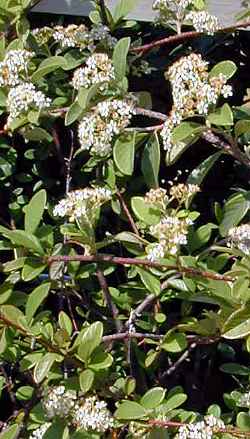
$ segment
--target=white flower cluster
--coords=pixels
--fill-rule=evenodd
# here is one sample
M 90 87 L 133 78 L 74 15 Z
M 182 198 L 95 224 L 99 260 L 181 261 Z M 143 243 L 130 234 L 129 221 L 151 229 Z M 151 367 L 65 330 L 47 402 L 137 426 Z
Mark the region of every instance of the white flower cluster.
M 219 419 L 212 415 L 205 416 L 203 421 L 191 424 L 187 424 L 180 427 L 178 433 L 175 437 L 175 439 L 212 439 L 215 433 L 225 429 L 225 425 L 222 420 Z
M 107 408 L 107 404 L 103 401 L 100 401 L 94 396 L 83 400 L 75 406 L 72 416 L 72 421 L 77 429 L 82 429 L 86 431 L 94 431 L 98 433 L 103 433 L 113 427 L 114 423 L 113 417 Z
M 148 256 L 147 256 L 150 261 L 154 261 L 160 258 L 162 258 L 167 254 L 174 255 L 178 252 L 179 246 L 187 244 L 187 240 L 188 228 L 192 223 L 191 221 L 185 218 L 181 219 L 175 216 L 164 216 L 159 223 L 150 227 L 150 234 L 158 240 L 158 243 L 150 245 L 147 250 Z
M 154 4 L 153 5 L 153 9 L 158 11 L 158 15 L 157 20 L 160 24 L 164 25 L 168 25 L 173 21 L 179 20 L 183 20 L 185 16 L 186 11 L 192 4 L 193 6 L 193 0 L 155 0 Z
M 77 69 L 74 73 L 73 77 L 72 82 L 73 87 L 78 90 L 81 86 L 87 88 L 95 84 L 99 84 L 107 83 L 116 78 L 113 65 L 110 59 L 107 54 L 103 53 L 95 53 L 86 60 L 86 67 L 81 67 Z
M 242 394 L 239 399 L 237 403 L 237 404 L 239 407 L 243 407 L 250 408 L 250 392 L 248 392 L 243 394 Z
M 186 16 L 186 20 L 190 21 L 197 32 L 204 32 L 210 35 L 213 35 L 220 28 L 220 24 L 218 19 L 217 17 L 210 14 L 207 11 L 204 10 L 200 11 L 193 11 L 189 12 Z
M 198 185 L 192 184 L 187 184 L 179 183 L 181 184 L 173 185 L 171 188 L 169 192 L 171 197 L 172 197 L 178 201 L 180 203 L 182 203 L 186 201 L 187 199 L 195 194 L 200 191 L 200 189 Z
M 92 222 L 94 220 L 95 214 L 98 208 L 103 204 L 111 199 L 112 195 L 111 191 L 102 187 L 98 187 L 94 188 L 89 188 L 81 189 L 69 192 L 66 198 L 61 200 L 55 207 L 53 212 L 55 216 L 65 217 L 65 216 L 69 217 L 69 221 L 72 222 L 80 218 L 84 218 L 88 221 Z
M 46 26 L 41 28 L 34 29 L 32 33 L 36 39 L 38 44 L 42 45 L 48 43 L 51 38 L 56 42 L 60 44 L 63 49 L 68 48 L 78 48 L 81 50 L 87 49 L 91 51 L 95 50 L 97 42 L 101 42 L 108 47 L 113 48 L 117 41 L 116 38 L 112 37 L 110 34 L 109 28 L 100 24 L 94 25 L 90 31 L 84 24 L 79 25 L 71 24 L 65 27 L 61 26 L 55 26 L 54 28 L 50 28 Z
M 165 77 L 170 80 L 173 97 L 173 108 L 167 120 L 164 124 L 161 134 L 163 141 L 164 147 L 167 151 L 173 147 L 173 130 L 184 118 L 191 117 L 195 114 L 206 116 L 211 106 L 216 104 L 219 96 L 227 97 L 232 95 L 232 87 L 226 84 L 227 80 L 225 76 L 221 74 L 217 76 L 210 77 L 208 70 L 208 63 L 202 59 L 201 55 L 193 53 L 188 56 L 182 58 L 174 63 L 168 70 Z
M 90 397 L 85 399 L 83 398 L 77 398 L 76 392 L 70 390 L 66 390 L 64 386 L 62 385 L 52 387 L 48 390 L 42 401 L 42 403 L 46 417 L 52 421 L 54 417 L 67 418 L 68 420 L 68 424 L 73 426 L 74 428 L 84 430 L 87 432 L 103 433 L 112 428 L 114 424 L 114 420 L 109 410 L 105 401 L 99 401 L 96 396 Z M 47 422 L 32 432 L 29 439 L 42 439 L 47 430 L 51 426 L 51 422 Z
M 51 423 L 50 422 L 46 422 L 38 428 L 32 432 L 32 433 L 29 437 L 29 439 L 42 439 L 47 431 L 51 425 Z
M 10 89 L 7 100 L 7 109 L 9 113 L 7 124 L 8 125 L 16 118 L 26 113 L 31 109 L 41 111 L 51 106 L 51 99 L 45 96 L 44 93 L 36 89 L 32 83 L 22 83 L 15 87 Z
M 134 111 L 134 102 L 130 100 L 113 99 L 115 100 L 108 100 L 98 103 L 94 110 L 85 116 L 80 123 L 78 131 L 80 146 L 82 150 L 91 150 L 92 153 L 101 156 L 105 156 L 111 152 L 112 148 L 111 143 L 114 137 L 122 132 L 128 125 Z
M 28 65 L 30 60 L 35 54 L 26 50 L 17 49 L 15 50 L 10 50 L 6 55 L 2 62 L 0 62 L 0 87 L 6 86 L 9 87 L 14 87 L 22 82 L 26 73 L 27 77 Z
M 65 418 L 65 417 L 69 416 L 76 402 L 76 393 L 70 390 L 66 390 L 62 384 L 61 386 L 56 386 L 49 388 L 42 402 L 45 413 L 48 419 L 52 419 L 55 417 Z
M 236 227 L 234 227 L 229 230 L 228 237 L 228 246 L 237 248 L 243 252 L 244 253 L 248 255 L 250 254 L 250 224 L 243 224 L 243 225 Z
M 146 203 L 155 205 L 155 207 L 159 207 L 161 209 L 165 210 L 168 200 L 167 192 L 165 189 L 161 188 L 158 188 L 154 189 L 149 189 L 151 190 L 147 193 L 146 194 L 144 199 Z

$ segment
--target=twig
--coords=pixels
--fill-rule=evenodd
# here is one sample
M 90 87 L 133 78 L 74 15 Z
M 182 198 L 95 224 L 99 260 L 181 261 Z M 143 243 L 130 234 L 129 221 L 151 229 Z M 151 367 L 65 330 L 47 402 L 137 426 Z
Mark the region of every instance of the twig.
M 98 268 L 96 272 L 97 277 L 101 288 L 103 292 L 106 303 L 113 318 L 117 332 L 119 333 L 121 329 L 121 323 L 118 318 L 119 314 L 119 312 L 116 306 L 113 302 L 106 279 L 101 269 Z
M 161 130 L 163 128 L 163 124 L 159 124 L 161 125 L 157 125 L 146 127 L 136 127 L 126 128 L 125 131 L 128 132 L 140 132 L 144 133 L 149 132 L 153 132 Z
M 149 333 L 145 333 L 131 332 L 127 331 L 125 332 L 103 336 L 102 341 L 104 342 L 119 341 L 131 339 L 143 339 L 148 338 L 156 340 L 160 340 L 163 339 L 164 335 L 153 334 Z
M 167 37 L 138 47 L 134 47 L 129 50 L 132 52 L 137 52 L 144 53 L 156 47 L 160 47 L 160 46 L 174 43 L 178 43 L 184 40 L 188 40 L 196 38 L 205 35 L 201 32 L 193 31 L 188 31 L 190 32 L 185 32 Z M 250 26 L 250 21 L 242 21 L 244 22 L 240 22 L 235 25 L 219 29 L 217 33 L 229 33 L 240 28 L 245 28 L 249 26 Z
M 152 426 L 157 426 L 165 428 L 178 428 L 178 429 L 183 426 L 188 426 L 189 424 L 188 423 L 184 423 L 173 421 L 163 421 L 156 419 L 152 419 L 146 422 Z M 231 434 L 235 436 L 243 438 L 250 437 L 250 432 L 240 431 L 242 430 L 231 428 L 232 427 L 228 428 L 227 427 L 223 428 L 216 428 L 215 426 L 214 430 L 218 433 L 226 433 Z
M 213 132 L 212 130 L 208 130 L 208 131 L 203 132 L 202 137 L 208 142 L 213 144 L 218 147 L 222 148 L 226 153 L 232 156 L 241 163 L 250 168 L 250 161 L 248 157 L 242 152 L 235 141 L 229 141 L 227 142 L 218 135 Z
M 161 269 L 170 270 L 176 270 L 180 273 L 195 277 L 202 277 L 215 280 L 222 281 L 233 282 L 234 278 L 227 276 L 198 269 L 189 267 L 185 267 L 178 265 L 174 265 L 162 264 L 161 262 L 151 261 L 145 259 L 131 258 L 117 257 L 112 255 L 101 254 L 97 255 L 79 255 L 69 256 L 65 255 L 53 256 L 46 258 L 46 263 L 51 264 L 54 262 L 63 262 L 68 263 L 74 261 L 76 261 L 88 263 L 93 262 L 108 263 L 118 265 L 123 265 L 142 266 Z
M 175 363 L 171 366 L 161 375 L 161 379 L 163 379 L 172 374 L 176 372 L 177 368 L 187 359 L 192 351 L 196 348 L 197 344 L 194 342 L 190 344 L 188 348 L 179 358 Z
M 121 192 L 120 191 L 116 191 L 118 192 L 116 193 L 122 208 L 128 220 L 131 227 L 131 228 L 136 235 L 140 237 L 140 234 L 138 229 L 130 212 L 125 201 Z
M 165 114 L 158 112 L 146 109 L 140 107 L 136 107 L 135 112 L 136 115 L 140 115 L 154 119 L 165 121 L 166 121 L 167 117 Z
M 13 384 L 11 379 L 8 375 L 3 365 L 0 365 L 0 371 L 5 380 L 6 384 L 6 388 L 9 395 L 10 400 L 14 407 L 15 408 L 17 408 L 18 405 L 17 400 L 15 394 L 16 393 L 12 390 L 13 388 Z

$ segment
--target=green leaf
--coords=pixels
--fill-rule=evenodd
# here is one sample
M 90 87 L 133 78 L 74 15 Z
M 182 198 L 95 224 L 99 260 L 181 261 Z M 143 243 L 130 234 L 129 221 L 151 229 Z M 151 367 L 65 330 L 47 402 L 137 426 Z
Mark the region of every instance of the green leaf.
M 245 337 L 250 334 L 250 319 L 247 319 L 235 327 L 226 332 L 222 335 L 224 338 L 232 340 L 239 339 Z
M 183 393 L 178 393 L 174 394 L 169 397 L 167 397 L 167 400 L 165 404 L 164 402 L 164 412 L 166 413 L 175 409 L 182 405 L 187 399 L 187 395 Z
M 79 104 L 77 100 L 69 107 L 69 108 L 66 114 L 65 119 L 65 125 L 68 126 L 75 122 L 79 117 L 81 114 L 83 110 L 81 106 Z
M 49 132 L 44 129 L 40 127 L 32 127 L 32 129 L 28 129 L 28 127 L 25 132 L 25 139 L 27 139 L 31 141 L 40 142 L 45 141 L 51 143 L 53 139 Z
M 81 339 L 81 341 L 80 345 L 78 349 L 78 356 L 85 362 L 89 359 L 92 353 L 100 344 L 102 340 L 103 332 L 103 324 L 100 322 L 95 322 L 86 329 Z
M 125 175 L 133 175 L 134 166 L 135 144 L 135 140 L 136 136 L 135 132 L 125 135 L 121 136 L 116 140 L 113 151 L 113 155 L 115 164 L 121 173 Z
M 201 163 L 192 171 L 187 180 L 188 185 L 189 184 L 195 184 L 199 185 L 201 184 L 208 173 L 213 166 L 221 156 L 223 152 L 220 152 L 220 151 L 215 153 L 209 157 Z
M 135 7 L 138 1 L 139 0 L 119 0 L 117 4 L 116 5 L 113 15 L 113 19 L 115 23 L 119 22 L 122 19 L 128 15 Z
M 19 400 L 26 401 L 32 398 L 32 395 L 34 391 L 33 387 L 29 386 L 20 386 L 16 392 L 16 396 Z
M 140 404 L 146 409 L 154 409 L 161 404 L 164 399 L 166 391 L 166 390 L 160 387 L 155 387 L 146 392 L 142 398 L 141 397 Z
M 250 375 L 250 368 L 239 364 L 237 363 L 226 363 L 221 366 L 220 365 L 220 370 L 225 373 L 232 374 L 230 375 L 248 376 Z
M 28 204 L 25 208 L 25 231 L 29 233 L 34 233 L 36 230 L 42 219 L 47 199 L 46 190 L 42 189 L 33 196 Z
M 46 59 L 40 64 L 38 68 L 33 74 L 31 78 L 31 82 L 37 82 L 42 78 L 48 74 L 60 68 L 67 68 L 67 64 L 65 59 L 61 56 L 53 56 Z
M 182 122 L 175 128 L 174 128 L 172 136 L 173 143 L 176 143 L 181 142 L 188 138 L 193 137 L 194 137 L 198 134 L 200 134 L 204 127 L 203 127 L 199 124 L 192 122 Z
M 147 412 L 143 406 L 133 401 L 123 401 L 119 406 L 115 413 L 115 417 L 118 419 L 127 420 L 132 420 L 139 419 L 137 420 L 144 418 L 147 414 Z
M 15 245 L 26 248 L 35 253 L 37 253 L 40 255 L 44 255 L 44 251 L 39 241 L 36 236 L 23 230 L 16 230 L 18 229 L 10 231 L 9 232 L 8 236 L 12 243 Z
M 55 353 L 46 353 L 36 364 L 34 371 L 34 379 L 37 384 L 41 383 L 44 379 L 48 377 L 49 372 L 55 361 L 59 362 L 63 361 L 63 356 L 60 355 Z
M 10 327 L 12 323 L 14 327 L 17 324 L 21 327 L 26 331 L 26 326 L 24 322 L 25 322 L 25 317 L 21 310 L 16 307 L 12 305 L 6 304 L 8 305 L 4 305 L 0 306 L 0 314 L 4 317 L 10 322 Z M 23 325 L 22 323 L 23 321 Z
M 47 268 L 47 265 L 42 263 L 41 262 L 38 258 L 27 257 L 25 259 L 23 267 L 21 276 L 24 281 L 27 282 L 36 278 Z
M 159 279 L 148 270 L 144 269 L 140 267 L 137 267 L 136 270 L 138 273 L 144 285 L 147 289 L 150 292 L 155 294 L 156 296 L 160 294 L 161 290 L 161 288 L 160 279 Z
M 92 370 L 88 369 L 80 373 L 79 379 L 81 391 L 84 393 L 86 393 L 91 389 L 94 379 L 94 373 Z
M 237 414 L 236 423 L 237 427 L 238 427 L 243 431 L 250 431 L 250 417 L 249 413 L 243 412 L 241 412 Z
M 65 330 L 70 337 L 73 331 L 73 326 L 71 320 L 67 314 L 63 311 L 60 311 L 58 321 L 59 319 L 59 324 L 60 328 Z
M 250 132 L 250 120 L 246 120 L 242 119 L 244 120 L 239 120 L 235 125 L 234 129 L 235 133 L 235 135 L 237 138 L 244 134 L 249 134 Z
M 220 225 L 219 229 L 221 236 L 225 237 L 228 233 L 231 228 L 238 225 L 242 219 L 248 211 L 250 207 L 250 192 L 243 192 L 235 194 L 231 197 L 229 199 L 225 204 L 224 209 L 223 219 Z
M 207 118 L 211 124 L 218 126 L 229 126 L 233 125 L 233 114 L 230 106 L 226 103 L 221 107 L 219 108 L 214 112 L 209 114 Z
M 78 103 L 82 110 L 84 110 L 88 107 L 91 102 L 91 101 L 96 95 L 100 88 L 100 84 L 95 84 L 88 88 L 81 87 L 78 94 L 77 100 L 76 102 Z
M 190 235 L 188 245 L 189 243 L 189 248 L 191 253 L 201 248 L 202 247 L 210 240 L 213 229 L 217 229 L 217 226 L 211 223 L 208 223 L 200 227 Z
M 159 178 L 160 162 L 160 147 L 158 137 L 155 133 L 149 140 L 146 145 L 142 157 L 142 162 L 141 166 L 145 181 L 149 188 L 157 188 L 159 185 L 158 176 Z
M 39 307 L 43 302 L 48 295 L 50 290 L 51 284 L 52 283 L 48 282 L 40 285 L 33 290 L 31 294 L 29 294 L 26 305 L 25 309 L 26 315 L 29 321 L 30 321 L 36 312 Z
M 20 429 L 20 425 L 16 424 L 13 425 L 5 430 L 0 434 L 0 439 L 17 439 L 19 437 Z
M 210 72 L 209 75 L 210 79 L 212 77 L 218 77 L 221 73 L 227 80 L 229 79 L 236 73 L 237 69 L 237 67 L 235 63 L 231 61 L 222 61 L 215 65 Z
M 161 346 L 163 349 L 169 352 L 176 353 L 182 352 L 187 346 L 187 340 L 185 335 L 180 333 L 171 333 L 165 337 Z
M 139 220 L 148 225 L 153 225 L 159 223 L 161 215 L 161 214 L 160 210 L 153 207 L 149 204 L 145 202 L 143 197 L 136 197 L 138 196 L 131 198 L 131 206 L 134 213 L 137 217 Z
M 95 372 L 97 372 L 101 370 L 107 369 L 111 366 L 113 362 L 113 358 L 111 354 L 108 353 L 103 351 L 102 349 L 98 347 L 95 350 L 91 356 L 91 358 L 89 364 L 89 368 Z
M 113 59 L 112 57 L 115 72 L 115 76 L 117 80 L 118 81 L 122 81 L 122 79 L 126 76 L 127 62 L 127 56 L 129 49 L 131 41 L 130 37 L 127 37 L 120 39 L 116 45 L 113 52 Z
M 45 439 L 64 439 L 65 424 L 63 420 L 60 420 L 56 419 L 58 420 L 53 420 L 53 422 L 52 424 L 46 431 L 43 435 L 42 438 Z

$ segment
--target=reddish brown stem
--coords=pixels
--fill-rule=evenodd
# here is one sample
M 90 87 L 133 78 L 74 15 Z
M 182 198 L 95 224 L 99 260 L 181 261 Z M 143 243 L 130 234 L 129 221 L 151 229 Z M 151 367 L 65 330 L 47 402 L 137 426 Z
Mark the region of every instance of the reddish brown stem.
M 47 263 L 51 264 L 54 262 L 63 262 L 68 263 L 74 261 L 89 263 L 94 262 L 115 264 L 116 265 L 123 265 L 143 266 L 151 268 L 155 268 L 169 270 L 176 270 L 180 273 L 195 277 L 202 277 L 215 280 L 231 282 L 234 281 L 234 278 L 227 276 L 198 269 L 189 267 L 185 267 L 177 265 L 173 265 L 163 264 L 159 262 L 155 262 L 144 259 L 132 258 L 116 257 L 112 255 L 100 254 L 98 255 L 85 255 L 63 256 L 51 256 L 46 259 Z
M 165 428 L 179 428 L 186 425 L 188 426 L 190 424 L 172 421 L 162 421 L 157 419 L 153 419 L 148 421 L 148 424 L 152 426 L 157 426 Z M 215 428 L 214 430 L 218 433 L 226 433 L 231 434 L 235 436 L 243 438 L 250 437 L 250 432 L 244 432 L 238 429 L 236 429 L 229 427 L 230 428 L 224 427 L 226 428 Z
M 177 43 L 191 39 L 193 39 L 201 36 L 206 34 L 204 34 L 196 31 L 188 31 L 190 32 L 185 32 L 167 37 L 138 47 L 134 47 L 130 49 L 131 51 L 136 53 L 137 52 L 144 53 L 156 47 L 161 47 L 159 46 L 170 44 Z M 249 26 L 250 26 L 250 21 L 245 21 L 247 22 L 239 22 L 238 24 L 220 29 L 217 33 L 229 33 L 240 28 L 245 28 Z
M 118 198 L 122 208 L 126 216 L 131 227 L 131 228 L 136 235 L 140 237 L 140 234 L 138 229 L 131 214 L 125 201 L 121 192 L 119 191 L 117 191 L 117 196 Z
M 102 271 L 98 268 L 96 272 L 97 277 L 105 299 L 106 303 L 113 318 L 116 329 L 118 333 L 120 332 L 121 328 L 121 323 L 118 318 L 119 314 L 119 312 L 115 304 L 113 303 L 109 288 L 105 277 Z

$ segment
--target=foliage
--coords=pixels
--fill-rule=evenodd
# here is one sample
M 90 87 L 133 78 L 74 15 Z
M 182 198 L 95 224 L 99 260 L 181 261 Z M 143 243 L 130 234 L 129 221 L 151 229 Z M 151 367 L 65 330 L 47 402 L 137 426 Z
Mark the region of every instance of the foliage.
M 209 191 L 209 212 L 207 206 L 206 180 L 223 157 L 230 165 L 234 178 L 249 171 L 250 112 L 248 90 L 243 103 L 234 99 L 237 64 L 232 60 L 215 60 L 209 53 L 222 44 L 218 22 L 206 12 L 203 0 L 155 1 L 155 8 L 160 13 L 156 24 L 171 34 L 146 45 L 142 25 L 125 19 L 135 2 L 119 0 L 113 14 L 98 0 L 88 22 L 68 25 L 57 24 L 33 29 L 29 15 L 30 1 L 5 0 L 0 9 L 1 38 L 0 42 L 1 184 L 1 222 L 0 351 L 1 439 L 28 438 L 96 439 L 101 438 L 165 438 L 212 437 L 226 439 L 250 436 L 249 354 L 250 350 L 250 274 L 249 179 L 225 190 L 222 197 L 216 196 L 224 177 L 216 181 L 215 189 Z M 171 89 L 162 106 L 173 105 L 167 115 L 149 92 L 150 82 L 158 72 Z M 204 145 L 210 153 L 197 162 L 187 177 L 176 166 L 186 167 L 186 161 Z M 213 375 L 221 382 L 215 395 L 202 405 L 194 389 L 207 396 Z M 175 41 L 176 46 L 162 68 L 155 60 L 155 53 Z M 135 91 L 134 83 L 143 77 L 148 88 Z M 230 36 L 237 27 L 223 30 L 226 38 Z M 200 375 L 205 378 L 202 388 Z

